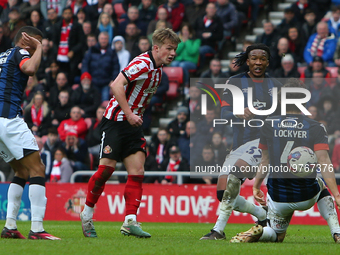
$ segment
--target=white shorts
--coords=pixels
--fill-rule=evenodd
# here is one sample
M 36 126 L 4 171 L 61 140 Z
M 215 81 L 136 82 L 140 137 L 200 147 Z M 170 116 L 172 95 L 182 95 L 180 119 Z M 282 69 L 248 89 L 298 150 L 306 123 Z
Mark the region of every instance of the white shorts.
M 238 159 L 241 159 L 248 163 L 251 166 L 256 166 L 260 164 L 262 156 L 262 150 L 258 148 L 259 143 L 259 139 L 255 139 L 255 140 L 250 141 L 242 145 L 235 150 L 231 151 L 230 154 L 227 155 L 223 165 L 223 167 L 220 173 L 220 177 L 222 175 L 227 175 L 232 172 L 233 172 L 233 167 Z
M 10 119 L 0 117 L 0 156 L 4 161 L 8 163 L 14 159 L 19 160 L 25 156 L 28 155 L 34 151 L 39 151 L 39 149 L 35 138 L 31 131 L 26 124 L 23 119 L 17 116 L 16 118 Z
M 311 208 L 317 202 L 321 192 L 325 187 L 324 182 L 320 178 L 316 178 L 319 184 L 320 189 L 319 193 L 312 198 L 308 200 L 300 202 L 289 203 L 285 203 L 277 202 L 273 201 L 267 193 L 268 205 L 268 212 L 267 217 L 269 221 L 270 227 L 277 233 L 282 233 L 286 232 L 293 214 L 295 210 L 305 211 Z

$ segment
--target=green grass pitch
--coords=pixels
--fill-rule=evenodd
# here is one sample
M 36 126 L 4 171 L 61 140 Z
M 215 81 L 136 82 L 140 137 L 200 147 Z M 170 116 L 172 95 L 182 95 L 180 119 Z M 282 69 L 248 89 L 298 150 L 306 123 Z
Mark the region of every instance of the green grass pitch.
M 244 255 L 249 254 L 260 255 L 273 254 L 339 254 L 340 249 L 340 245 L 335 244 L 330 234 L 328 226 L 311 226 L 293 225 L 289 227 L 285 241 L 282 243 L 265 243 L 231 244 L 229 242 L 230 238 L 237 233 L 248 230 L 251 226 L 247 224 L 227 224 L 226 231 L 227 240 L 219 241 L 200 241 L 199 238 L 208 232 L 214 224 L 173 223 L 143 223 L 142 228 L 153 235 L 150 239 L 140 239 L 131 236 L 127 237 L 120 234 L 119 230 L 122 223 L 118 222 L 95 222 L 98 238 L 85 238 L 81 232 L 81 222 L 49 221 L 44 221 L 45 230 L 61 238 L 61 241 L 33 240 L 0 239 L 0 254 L 47 255 L 64 255 L 68 254 L 77 255 L 84 255 L 127 254 L 131 255 L 138 254 L 153 254 L 157 255 L 166 254 L 187 254 L 207 254 L 211 255 L 220 254 L 240 254 Z M 18 228 L 23 235 L 27 236 L 30 228 L 30 222 L 18 222 Z M 0 221 L 1 228 L 4 224 L 4 221 Z

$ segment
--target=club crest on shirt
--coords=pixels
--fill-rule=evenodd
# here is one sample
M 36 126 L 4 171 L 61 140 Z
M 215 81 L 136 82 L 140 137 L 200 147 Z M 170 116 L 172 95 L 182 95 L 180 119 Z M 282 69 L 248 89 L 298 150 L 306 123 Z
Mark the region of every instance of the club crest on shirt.
M 112 152 L 112 148 L 108 145 L 104 147 L 106 148 L 103 149 L 103 153 L 106 154 L 110 154 Z
M 133 75 L 137 73 L 141 70 L 139 66 L 136 64 L 130 67 L 130 68 L 125 71 L 126 75 L 131 78 L 132 76 Z
M 28 51 L 24 49 L 20 49 L 19 52 L 23 55 L 29 55 L 29 52 Z

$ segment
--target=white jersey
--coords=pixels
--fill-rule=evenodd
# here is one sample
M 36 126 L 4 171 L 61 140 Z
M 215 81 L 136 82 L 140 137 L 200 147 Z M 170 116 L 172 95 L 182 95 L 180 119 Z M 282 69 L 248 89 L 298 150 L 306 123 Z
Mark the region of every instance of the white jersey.
M 160 83 L 162 74 L 162 67 L 157 68 L 153 57 L 151 51 L 149 51 L 136 57 L 131 61 L 127 67 L 122 70 L 123 74 L 128 81 L 128 83 L 125 87 L 125 93 L 128 104 L 133 113 L 141 117 L 144 113 L 145 109 L 149 104 L 153 95 L 157 89 Z M 126 120 L 126 116 L 120 107 L 114 95 L 109 102 L 103 117 L 116 121 L 121 121 Z

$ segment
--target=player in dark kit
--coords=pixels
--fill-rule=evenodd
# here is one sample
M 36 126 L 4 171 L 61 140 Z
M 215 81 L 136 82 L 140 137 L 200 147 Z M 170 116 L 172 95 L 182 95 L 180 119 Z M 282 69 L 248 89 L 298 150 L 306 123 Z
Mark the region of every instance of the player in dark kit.
M 41 59 L 42 49 L 41 43 L 42 39 L 42 35 L 41 31 L 33 27 L 26 26 L 19 30 L 14 39 L 15 47 L 10 49 L 0 54 L 0 155 L 5 162 L 9 163 L 15 173 L 15 176 L 9 187 L 6 221 L 5 226 L 1 233 L 1 238 L 13 238 L 26 239 L 17 229 L 16 220 L 19 212 L 23 190 L 29 177 L 29 197 L 31 204 L 31 230 L 27 238 L 31 239 L 61 240 L 60 239 L 44 231 L 43 224 L 43 220 L 46 208 L 47 199 L 45 196 L 45 168 L 41 160 L 37 143 L 31 131 L 23 120 L 21 107 L 22 101 L 22 96 L 28 80 L 28 76 L 33 76 L 37 71 L 39 67 Z
M 328 137 L 324 126 L 318 122 L 309 118 L 301 113 L 300 109 L 293 105 L 287 105 L 287 115 L 275 116 L 268 118 L 261 130 L 261 134 L 259 148 L 262 148 L 262 159 L 260 168 L 255 180 L 253 188 L 254 197 L 260 203 L 265 205 L 264 195 L 260 188 L 265 177 L 269 171 L 267 184 L 268 192 L 267 196 L 268 202 L 268 212 L 269 226 L 263 227 L 259 225 L 232 238 L 231 242 L 238 242 L 275 241 L 282 242 L 285 236 L 291 218 L 295 210 L 308 210 L 317 202 L 320 213 L 323 218 L 327 220 L 332 235 L 336 243 L 340 243 L 340 229 L 337 215 L 331 195 L 320 178 L 316 178 L 316 170 L 305 178 L 297 177 L 287 170 L 277 171 L 271 171 L 270 166 L 280 166 L 280 169 L 288 169 L 287 162 L 288 156 L 292 149 L 301 146 L 305 146 L 313 149 L 317 157 L 321 173 L 328 187 L 334 196 L 337 206 L 340 207 L 340 195 L 335 181 L 334 174 L 328 154 Z M 298 79 L 290 79 L 284 87 L 295 88 L 297 87 L 306 88 Z M 287 99 L 296 99 L 301 98 L 302 94 L 292 92 L 287 94 Z
M 223 170 L 220 174 L 217 185 L 217 197 L 221 203 L 219 216 L 215 225 L 211 232 L 201 238 L 200 240 L 212 240 L 225 239 L 224 229 L 233 210 L 249 213 L 257 217 L 260 223 L 264 224 L 266 217 L 266 211 L 260 206 L 255 205 L 239 195 L 241 185 L 246 176 L 250 178 L 254 177 L 255 173 L 248 175 L 240 172 L 243 167 L 256 166 L 260 163 L 261 157 L 261 151 L 258 147 L 260 132 L 260 121 L 255 121 L 248 126 L 248 120 L 255 119 L 264 120 L 266 116 L 256 116 L 249 110 L 248 103 L 248 89 L 253 88 L 253 107 L 259 110 L 266 110 L 271 108 L 272 104 L 272 96 L 274 87 L 278 91 L 282 84 L 278 81 L 265 74 L 267 68 L 269 64 L 270 54 L 269 48 L 263 44 L 255 44 L 247 47 L 246 51 L 236 56 L 237 59 L 235 63 L 236 66 L 242 66 L 245 62 L 249 67 L 249 71 L 230 78 L 227 83 L 238 87 L 243 93 L 245 102 L 244 115 L 234 115 L 233 110 L 233 97 L 230 91 L 226 89 L 223 94 L 221 119 L 226 119 L 229 123 L 232 121 L 245 124 L 233 125 L 233 151 L 227 156 L 223 165 Z
M 99 167 L 97 171 L 91 178 L 89 182 L 87 195 L 84 209 L 80 215 L 82 223 L 83 233 L 85 237 L 97 237 L 92 220 L 94 207 L 102 193 L 104 189 L 106 181 L 110 178 L 118 161 L 123 161 L 128 173 L 128 177 L 124 193 L 126 208 L 126 213 L 125 220 L 121 228 L 121 233 L 125 235 L 130 235 L 147 238 L 152 236 L 141 229 L 139 224 L 136 220 L 136 215 L 141 201 L 142 193 L 142 183 L 144 176 L 144 165 L 146 154 L 145 147 L 146 143 L 142 129 L 142 116 L 152 97 L 160 84 L 162 72 L 162 66 L 165 64 L 170 64 L 175 57 L 177 46 L 180 41 L 179 37 L 170 29 L 159 29 L 154 32 L 152 39 L 153 43 L 152 50 L 139 55 L 130 62 L 110 85 L 114 95 L 108 104 L 101 123 L 102 135 Z

